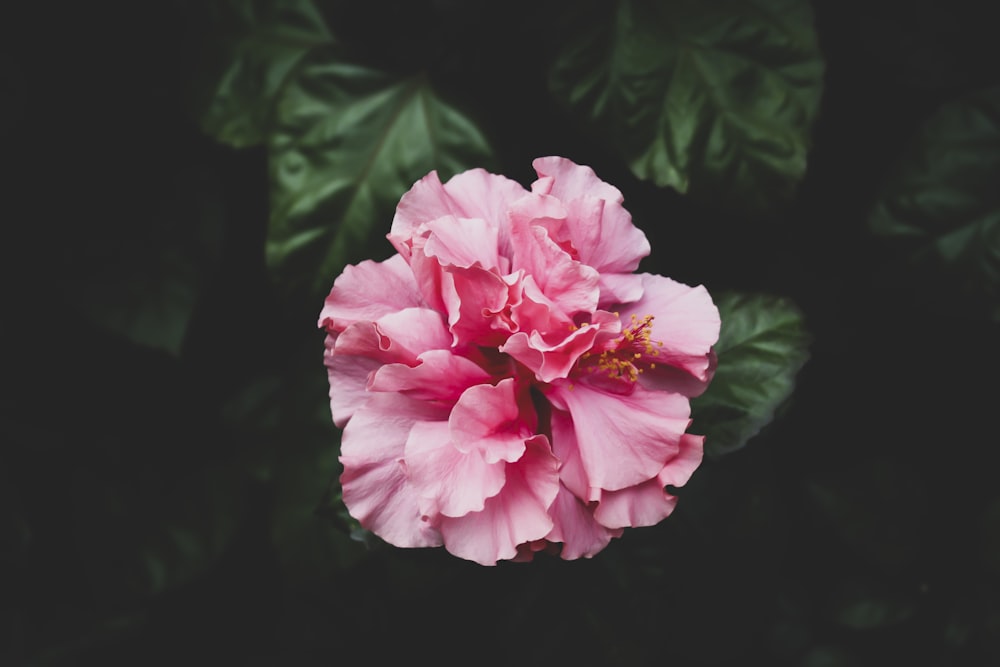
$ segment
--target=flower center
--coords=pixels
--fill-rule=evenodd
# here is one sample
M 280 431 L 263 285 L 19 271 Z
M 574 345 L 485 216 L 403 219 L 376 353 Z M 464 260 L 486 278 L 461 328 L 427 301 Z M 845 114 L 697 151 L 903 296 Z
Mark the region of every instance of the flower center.
M 655 341 L 650 337 L 654 315 L 647 315 L 641 318 L 633 314 L 629 323 L 619 337 L 615 339 L 601 352 L 592 351 L 582 355 L 581 360 L 587 365 L 607 374 L 609 378 L 635 382 L 640 374 L 647 368 L 655 368 L 656 364 L 646 358 L 658 356 L 662 341 Z

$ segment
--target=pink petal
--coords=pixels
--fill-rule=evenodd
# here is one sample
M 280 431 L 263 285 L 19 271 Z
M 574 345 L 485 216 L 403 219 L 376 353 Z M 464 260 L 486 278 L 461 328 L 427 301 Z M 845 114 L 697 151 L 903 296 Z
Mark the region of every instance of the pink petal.
M 590 386 L 585 382 L 577 383 L 572 390 L 564 379 L 550 385 L 546 393 L 556 408 L 568 410 L 572 418 L 582 464 L 590 486 L 608 490 L 618 490 L 639 484 L 655 476 L 678 451 L 679 441 L 690 423 L 688 398 L 675 394 L 649 391 L 636 384 L 630 394 L 614 394 Z
M 382 361 L 360 356 L 335 354 L 332 347 L 334 343 L 328 335 L 324 360 L 328 374 L 331 411 L 334 424 L 342 429 L 351 417 L 370 397 L 366 388 L 370 375 L 382 365 Z
M 525 439 L 532 436 L 536 420 L 533 413 L 527 418 L 522 417 L 522 408 L 515 394 L 515 381 L 511 377 L 498 382 L 495 386 L 488 384 L 479 384 L 465 389 L 449 416 L 450 438 L 456 448 L 462 452 L 479 451 L 488 464 L 500 461 L 515 462 L 522 456 L 525 450 Z
M 472 512 L 482 511 L 486 500 L 496 495 L 504 485 L 506 464 L 502 462 L 487 463 L 478 449 L 461 452 L 451 443 L 449 428 L 447 422 L 419 422 L 411 429 L 405 448 L 405 467 L 410 481 L 421 500 L 421 510 L 424 515 L 436 518 L 438 514 L 450 517 L 460 517 Z
M 449 327 L 453 337 L 452 346 L 470 345 L 495 346 L 503 342 L 511 332 L 513 324 L 509 319 L 508 308 L 510 285 L 496 273 L 477 267 L 463 268 L 456 267 L 448 269 L 445 275 L 444 298 Z
M 612 305 L 630 303 L 641 298 L 643 293 L 642 276 L 630 273 L 601 273 L 599 281 L 600 296 L 599 307 L 605 309 Z
M 644 361 L 673 366 L 687 372 L 699 380 L 706 382 L 710 379 L 709 373 L 712 363 L 710 355 L 712 347 L 718 340 L 720 325 L 720 314 L 704 286 L 691 287 L 659 275 L 642 274 L 644 294 L 638 301 L 621 306 L 620 312 L 622 320 L 627 321 L 633 313 L 640 318 L 649 315 L 654 315 L 650 339 L 663 343 L 656 348 L 657 356 L 644 356 Z
M 594 268 L 574 259 L 550 238 L 548 233 L 543 227 L 532 225 L 525 228 L 515 228 L 512 238 L 513 246 L 513 268 L 524 269 L 527 275 L 531 276 L 543 294 L 559 307 L 560 312 L 570 317 L 580 312 L 592 313 L 596 309 L 599 295 L 599 274 Z
M 678 487 L 685 485 L 702 462 L 704 454 L 704 436 L 689 434 L 685 434 L 680 441 L 680 448 L 678 454 L 667 463 L 659 475 L 659 479 L 662 484 Z
M 601 496 L 601 488 L 592 486 L 582 461 L 572 418 L 567 411 L 552 408 L 550 415 L 550 425 L 552 436 L 552 446 L 553 452 L 560 461 L 560 467 L 559 474 L 561 485 L 572 492 L 575 496 L 585 503 L 599 500 Z
M 466 219 L 447 216 L 428 223 L 426 227 L 430 232 L 423 249 L 426 256 L 436 258 L 441 265 L 467 268 L 474 265 L 487 269 L 497 269 L 502 273 L 508 273 L 509 263 L 506 258 L 500 258 L 498 254 L 498 225 L 494 222 L 478 219 Z
M 508 354 L 533 372 L 539 381 L 548 383 L 558 379 L 567 377 L 577 360 L 591 348 L 599 327 L 583 327 L 571 332 L 564 338 L 555 343 L 548 343 L 537 330 L 530 333 L 519 332 L 510 336 L 504 345 L 499 348 L 504 353 Z
M 335 281 L 330 293 L 326 298 L 319 319 L 319 326 L 330 331 L 342 331 L 352 323 L 360 321 L 373 321 L 388 314 L 407 308 L 423 306 L 423 301 L 411 271 L 402 257 L 396 255 L 379 264 L 368 259 L 355 266 L 347 266 Z
M 604 549 L 612 538 L 620 537 L 623 531 L 619 529 L 610 529 L 594 520 L 593 511 L 585 505 L 571 492 L 565 486 L 560 486 L 559 492 L 549 511 L 553 521 L 553 529 L 546 539 L 553 542 L 562 542 L 563 546 L 559 556 L 566 560 L 574 560 L 582 557 L 589 558 Z
M 637 268 L 641 259 L 650 254 L 650 245 L 644 233 L 633 224 L 631 216 L 620 203 L 588 195 L 565 202 L 568 214 L 566 225 L 570 238 L 582 261 L 603 273 L 630 273 Z
M 522 331 L 511 335 L 499 349 L 535 373 L 537 379 L 547 384 L 561 378 L 566 378 L 578 360 L 594 346 L 617 336 L 621 330 L 621 323 L 616 315 L 602 311 L 593 312 L 590 323 L 583 323 L 578 327 L 570 321 L 552 313 L 546 299 L 532 290 L 532 280 L 528 277 L 523 280 L 524 291 L 521 302 L 512 309 L 512 318 Z
M 591 196 L 619 203 L 624 200 L 620 190 L 601 180 L 590 167 L 578 165 L 570 160 L 562 157 L 550 156 L 534 159 L 533 166 L 543 184 L 538 187 L 542 194 L 549 194 L 566 201 L 584 196 Z
M 566 207 L 558 198 L 541 194 L 529 193 L 512 204 L 509 212 L 512 234 L 522 233 L 532 226 L 539 226 L 546 230 L 551 238 L 561 246 L 563 242 L 569 241 L 565 228 L 567 213 Z M 576 251 L 563 248 L 572 255 Z
M 699 379 L 687 371 L 677 367 L 660 363 L 654 368 L 647 368 L 643 375 L 639 377 L 639 383 L 648 389 L 656 391 L 666 391 L 683 395 L 690 398 L 700 396 L 707 388 L 714 375 L 717 365 L 717 357 L 713 350 L 708 356 L 708 368 L 704 374 L 705 379 Z
M 344 501 L 349 511 L 362 525 L 392 544 L 402 547 L 438 546 L 442 543 L 439 533 L 427 522 L 422 519 L 418 496 L 407 479 L 403 463 L 406 441 L 414 424 L 427 421 L 444 421 L 447 411 L 432 404 L 414 400 L 398 394 L 373 394 L 354 415 L 345 427 L 342 439 L 340 459 L 345 469 L 341 477 Z
M 347 327 L 337 338 L 334 349 L 337 355 L 355 355 L 378 359 L 385 363 L 397 362 L 415 366 L 418 355 L 428 350 L 448 348 L 451 343 L 451 338 L 438 312 L 423 308 L 409 308 L 386 315 L 375 322 L 357 322 Z
M 453 354 L 451 350 L 431 350 L 418 355 L 415 367 L 400 363 L 381 366 L 371 377 L 366 389 L 373 392 L 399 392 L 420 400 L 441 400 L 451 402 L 456 401 L 467 388 L 490 380 L 490 375 L 475 363 L 463 357 Z
M 685 434 L 680 441 L 678 454 L 668 462 L 657 476 L 650 480 L 634 487 L 604 493 L 594 512 L 594 518 L 605 526 L 612 528 L 648 526 L 655 525 L 671 514 L 677 502 L 677 498 L 664 490 L 666 485 L 683 486 L 702 461 L 704 436 Z
M 526 442 L 526 453 L 515 463 L 506 463 L 506 481 L 500 493 L 486 500 L 483 511 L 468 514 L 459 518 L 441 517 L 439 529 L 449 552 L 484 565 L 493 565 L 499 560 L 514 559 L 518 554 L 518 545 L 543 538 L 551 532 L 553 523 L 547 512 L 558 492 L 558 460 L 551 454 L 545 436 L 536 436 Z
M 409 258 L 409 243 L 420 225 L 446 215 L 464 218 L 478 218 L 496 224 L 498 231 L 498 249 L 505 255 L 509 245 L 507 210 L 511 203 L 525 194 L 524 188 L 519 184 L 502 176 L 491 174 L 481 169 L 474 169 L 455 175 L 446 185 L 441 184 L 436 172 L 432 172 L 416 183 L 402 198 L 398 205 L 389 236 L 390 240 L 400 253 Z
M 509 226 L 508 211 L 512 203 L 525 195 L 527 191 L 517 182 L 500 175 L 491 174 L 481 169 L 475 169 L 456 174 L 443 187 L 460 210 L 456 216 L 470 218 L 479 218 L 497 223 L 499 231 L 499 247 L 501 254 L 507 255 L 509 251 Z

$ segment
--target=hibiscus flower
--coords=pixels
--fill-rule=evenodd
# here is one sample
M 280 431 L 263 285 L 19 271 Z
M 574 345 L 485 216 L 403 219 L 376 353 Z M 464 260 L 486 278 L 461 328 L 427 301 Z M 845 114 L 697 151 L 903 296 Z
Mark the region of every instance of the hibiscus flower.
M 594 556 L 627 527 L 654 525 L 672 513 L 677 500 L 664 487 L 684 485 L 703 458 L 703 437 L 686 433 L 690 423 L 689 398 L 702 393 L 713 375 L 720 319 L 705 287 L 691 287 L 661 276 L 633 273 L 651 248 L 643 232 L 634 226 L 618 189 L 600 180 L 590 168 L 557 156 L 533 161 L 538 178 L 528 191 L 512 180 L 477 169 L 458 174 L 443 185 L 434 171 L 416 183 L 399 201 L 388 238 L 398 253 L 383 262 L 365 261 L 343 270 L 326 299 L 318 323 L 326 332 L 325 354 L 333 422 L 343 429 L 341 453 L 343 499 L 352 516 L 389 543 L 401 547 L 443 546 L 452 554 L 484 564 L 527 558 L 540 549 L 557 550 L 564 559 Z

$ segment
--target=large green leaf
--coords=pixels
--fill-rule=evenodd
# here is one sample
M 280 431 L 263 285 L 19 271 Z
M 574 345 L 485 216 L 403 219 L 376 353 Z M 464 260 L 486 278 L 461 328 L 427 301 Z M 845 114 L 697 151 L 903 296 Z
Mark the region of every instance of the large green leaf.
M 813 26 L 813 17 L 808 0 L 744 0 L 707 2 L 692 0 L 651 3 L 626 1 L 602 4 L 597 16 L 586 16 L 554 60 L 550 78 L 551 92 L 586 122 L 607 143 L 616 148 L 638 177 L 745 211 L 767 213 L 791 197 L 806 168 L 806 154 L 822 88 L 823 65 Z
M 724 293 L 715 297 L 722 321 L 721 337 L 715 348 L 718 355 L 718 366 L 715 377 L 705 394 L 693 400 L 692 405 L 696 431 L 706 434 L 706 451 L 711 456 L 719 456 L 740 448 L 774 418 L 775 412 L 794 390 L 796 374 L 808 358 L 809 337 L 799 310 L 788 299 L 759 294 Z
M 343 62 L 332 49 L 315 53 L 300 69 L 298 77 L 287 85 L 277 110 L 269 147 L 273 206 L 266 254 L 270 268 L 289 283 L 301 276 L 312 276 L 316 290 L 327 289 L 346 262 L 362 258 L 366 242 L 374 236 L 379 239 L 377 249 L 389 248 L 381 237 L 388 231 L 393 210 L 401 195 L 418 179 L 434 168 L 444 177 L 488 161 L 491 154 L 485 138 L 468 118 L 438 98 L 425 78 L 419 75 L 401 79 L 374 69 Z
M 312 50 L 333 43 L 333 37 L 315 3 L 310 0 L 231 0 L 209 4 L 201 12 L 213 14 L 205 50 L 199 62 L 200 76 L 196 79 L 193 90 L 202 128 L 218 140 L 236 147 L 264 144 L 275 101 L 288 79 L 294 76 L 295 69 Z
M 385 252 L 390 248 L 382 238 L 388 230 L 395 204 L 412 183 L 436 168 L 444 178 L 471 167 L 488 166 L 491 152 L 484 136 L 470 119 L 438 97 L 424 74 L 395 75 L 359 62 L 337 42 L 315 3 L 298 0 L 263 0 L 218 6 L 218 22 L 226 27 L 227 38 L 204 52 L 205 68 L 192 85 L 195 95 L 207 98 L 200 102 L 202 128 L 218 140 L 239 147 L 262 144 L 268 147 L 271 201 L 267 262 L 275 277 L 290 287 L 308 286 L 318 293 L 326 290 L 346 263 Z
M 870 217 L 871 230 L 886 239 L 905 260 L 907 267 L 896 275 L 920 290 L 921 296 L 935 307 L 959 304 L 966 309 L 985 313 L 995 320 L 1000 320 L 1000 190 L 997 186 L 1000 172 L 1000 87 L 993 87 L 944 106 L 929 118 L 888 179 Z

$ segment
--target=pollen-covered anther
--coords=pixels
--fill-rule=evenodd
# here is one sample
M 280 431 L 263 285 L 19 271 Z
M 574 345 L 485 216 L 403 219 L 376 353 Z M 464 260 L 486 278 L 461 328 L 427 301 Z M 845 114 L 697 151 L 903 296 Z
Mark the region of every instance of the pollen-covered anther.
M 658 356 L 659 352 L 657 348 L 662 346 L 662 342 L 652 340 L 650 336 L 654 316 L 648 315 L 641 318 L 633 314 L 627 327 L 612 345 L 598 354 L 596 364 L 597 369 L 606 373 L 611 378 L 635 382 L 645 369 L 640 364 L 648 365 L 648 368 L 656 368 L 655 363 L 642 361 L 644 356 Z M 581 358 L 587 360 L 592 354 L 587 353 Z

